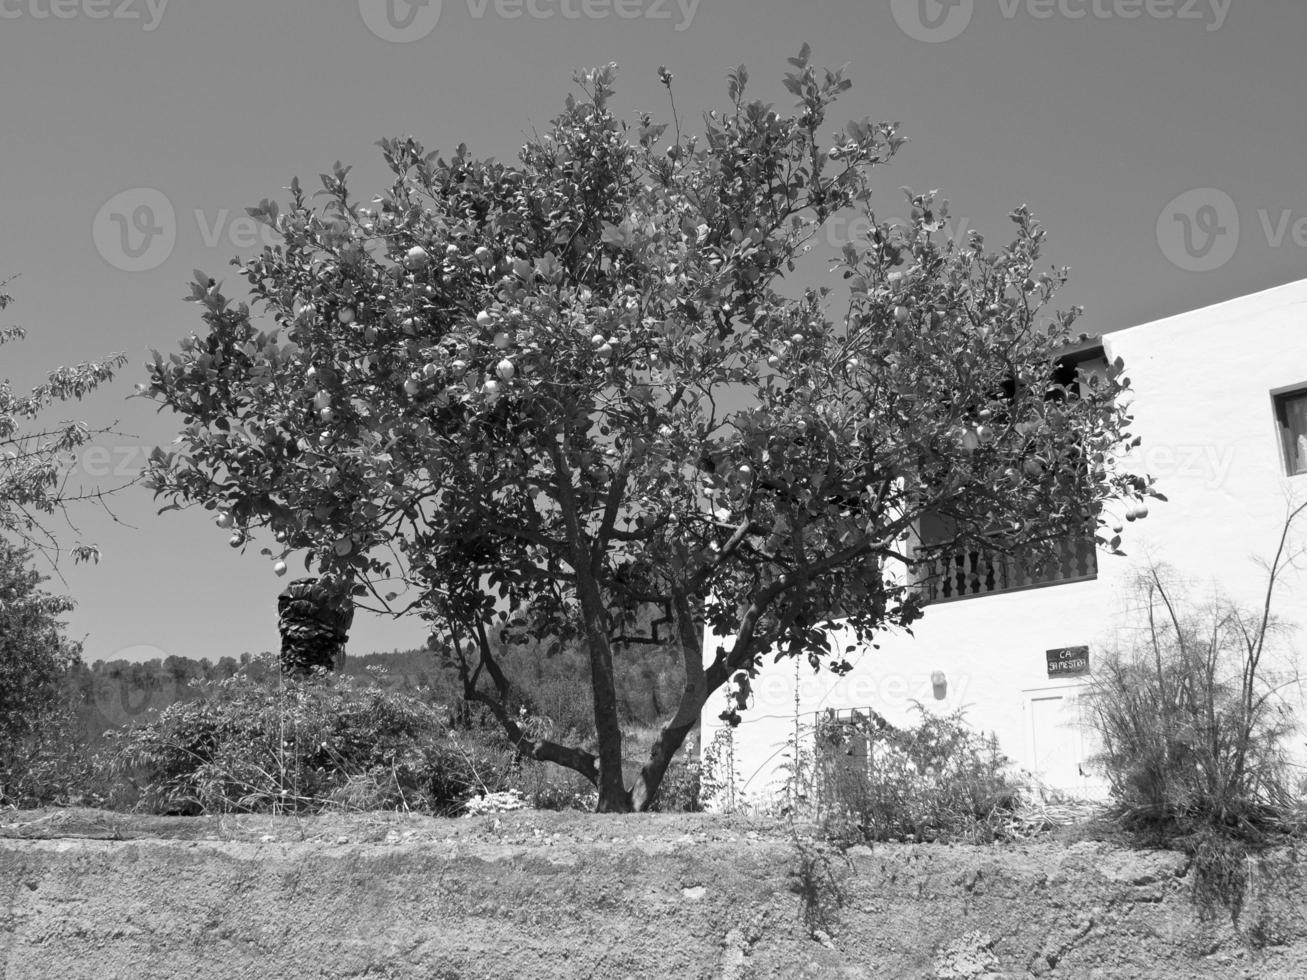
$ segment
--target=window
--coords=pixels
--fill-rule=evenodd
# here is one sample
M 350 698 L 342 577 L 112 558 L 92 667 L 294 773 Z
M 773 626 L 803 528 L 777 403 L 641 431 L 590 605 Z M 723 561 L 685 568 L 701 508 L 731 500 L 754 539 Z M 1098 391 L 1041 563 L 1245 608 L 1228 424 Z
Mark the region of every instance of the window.
M 1307 474 L 1307 388 L 1274 396 L 1275 411 L 1282 441 L 1286 472 L 1290 475 Z

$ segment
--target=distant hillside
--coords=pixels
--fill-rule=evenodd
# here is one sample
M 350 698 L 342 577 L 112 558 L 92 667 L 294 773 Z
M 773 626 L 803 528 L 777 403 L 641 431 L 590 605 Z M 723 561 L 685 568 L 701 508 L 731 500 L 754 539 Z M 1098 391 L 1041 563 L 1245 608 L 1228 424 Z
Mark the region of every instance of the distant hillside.
M 100 661 L 78 667 L 72 679 L 79 705 L 78 714 L 82 729 L 90 739 L 98 739 L 106 730 L 137 722 L 172 703 L 196 698 L 192 683 L 225 679 L 239 672 L 274 684 L 279 676 L 271 653 L 246 653 L 213 661 L 176 656 L 142 662 Z M 589 732 L 593 727 L 588 681 L 589 661 L 582 650 L 568 645 L 549 657 L 534 646 L 503 649 L 499 655 L 508 676 L 530 696 L 535 713 L 553 720 L 556 732 Z M 680 685 L 671 651 L 658 647 L 640 647 L 617 656 L 619 705 L 627 724 L 649 725 L 674 710 Z M 377 684 L 408 691 L 425 691 L 432 701 L 457 708 L 462 700 L 461 685 L 454 669 L 426 648 L 346 656 L 344 674 L 370 678 Z M 480 710 L 464 715 L 465 722 L 478 723 Z

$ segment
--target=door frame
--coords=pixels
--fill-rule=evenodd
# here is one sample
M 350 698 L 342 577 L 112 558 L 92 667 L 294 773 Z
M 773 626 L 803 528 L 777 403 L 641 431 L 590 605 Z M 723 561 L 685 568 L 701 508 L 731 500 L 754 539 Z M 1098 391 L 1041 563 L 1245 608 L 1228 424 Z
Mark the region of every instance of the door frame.
M 1089 686 L 1089 677 L 1082 676 L 1063 680 L 1052 680 L 1039 686 L 1022 689 L 1021 694 L 1023 721 L 1023 738 L 1028 770 L 1035 775 L 1037 763 L 1033 711 L 1032 705 L 1035 700 L 1040 700 L 1059 693 L 1063 696 L 1078 694 Z M 1107 789 L 1106 782 L 1099 777 L 1086 772 L 1081 768 L 1081 774 L 1076 787 L 1050 787 L 1063 792 L 1074 792 L 1077 796 L 1095 798 L 1105 796 Z M 1085 740 L 1085 728 L 1082 724 L 1074 729 L 1080 761 L 1084 761 L 1087 754 Z

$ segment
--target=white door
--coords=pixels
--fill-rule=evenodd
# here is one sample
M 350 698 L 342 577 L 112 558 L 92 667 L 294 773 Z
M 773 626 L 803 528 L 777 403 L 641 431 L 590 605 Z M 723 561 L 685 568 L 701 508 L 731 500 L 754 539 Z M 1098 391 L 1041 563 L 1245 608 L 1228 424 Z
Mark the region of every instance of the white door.
M 1098 740 L 1087 731 L 1076 698 L 1078 686 L 1026 691 L 1024 699 L 1027 719 L 1029 767 L 1043 787 L 1055 793 L 1077 798 L 1102 798 L 1106 785 L 1092 773 L 1089 758 Z

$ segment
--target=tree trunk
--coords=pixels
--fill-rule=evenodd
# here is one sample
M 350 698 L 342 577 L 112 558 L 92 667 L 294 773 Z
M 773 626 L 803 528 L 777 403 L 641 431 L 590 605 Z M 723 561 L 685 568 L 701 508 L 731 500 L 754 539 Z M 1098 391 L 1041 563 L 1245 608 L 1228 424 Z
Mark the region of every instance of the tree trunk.
M 685 679 L 685 685 L 675 715 L 659 734 L 630 794 L 632 809 L 646 811 L 652 806 L 670 762 L 698 721 L 707 698 L 707 690 L 703 659 L 701 627 L 696 621 L 687 596 L 679 591 L 673 593 L 672 605 Z
M 596 581 L 585 563 L 578 561 L 576 576 L 590 662 L 596 732 L 598 739 L 599 775 L 597 786 L 599 795 L 597 812 L 631 812 L 633 808 L 631 798 L 625 787 L 622 769 L 622 739 L 611 648 L 609 641 L 602 600 Z

